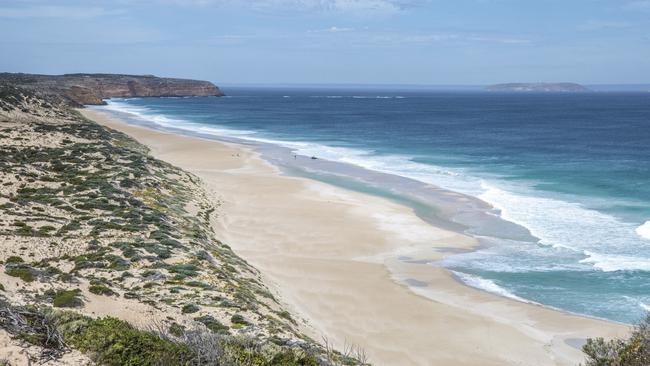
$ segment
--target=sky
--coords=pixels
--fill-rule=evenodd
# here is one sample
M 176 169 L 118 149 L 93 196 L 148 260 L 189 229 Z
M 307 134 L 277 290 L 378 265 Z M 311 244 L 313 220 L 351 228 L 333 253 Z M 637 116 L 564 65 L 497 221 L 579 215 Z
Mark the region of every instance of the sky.
M 106 72 L 196 78 L 223 84 L 289 84 L 296 83 L 466 85 L 481 85 L 505 82 L 577 82 L 587 84 L 631 84 L 650 83 L 650 0 L 266 0 L 0 0 L 0 71 L 54 74 L 81 72 Z

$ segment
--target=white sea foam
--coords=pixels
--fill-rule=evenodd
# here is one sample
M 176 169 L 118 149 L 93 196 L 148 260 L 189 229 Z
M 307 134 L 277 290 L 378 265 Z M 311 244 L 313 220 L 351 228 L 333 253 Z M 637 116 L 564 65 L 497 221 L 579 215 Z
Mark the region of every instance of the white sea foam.
M 608 254 L 602 254 L 589 251 L 585 251 L 584 254 L 588 257 L 579 262 L 591 264 L 596 268 L 606 272 L 625 270 L 629 270 L 650 271 L 650 260 L 632 256 Z
M 498 180 L 488 181 L 477 178 L 459 169 L 451 169 L 415 162 L 413 156 L 399 155 L 380 155 L 371 150 L 327 145 L 309 142 L 282 141 L 262 136 L 253 131 L 238 130 L 175 119 L 154 112 L 144 107 L 137 107 L 112 99 L 104 109 L 129 113 L 164 127 L 184 130 L 221 137 L 230 137 L 279 145 L 289 148 L 296 154 L 356 165 L 371 170 L 402 176 L 463 193 L 477 196 L 497 208 L 503 218 L 528 228 L 534 236 L 540 239 L 540 243 L 547 246 L 572 250 L 575 254 L 590 253 L 581 263 L 603 271 L 650 269 L 650 251 L 637 251 L 637 246 L 642 244 L 639 236 L 650 240 L 650 221 L 638 227 L 601 212 L 586 208 L 578 203 L 542 196 L 531 188 L 509 186 Z M 320 96 L 327 98 L 344 96 Z
M 286 141 L 261 136 L 254 131 L 230 129 L 216 126 L 190 122 L 185 120 L 171 118 L 161 114 L 157 114 L 145 107 L 137 107 L 113 99 L 108 105 L 101 108 L 134 115 L 139 118 L 156 124 L 163 127 L 202 133 L 220 137 L 230 137 L 278 145 L 289 148 L 296 154 L 306 156 L 313 156 L 323 159 L 356 165 L 367 169 L 401 176 L 463 192 L 479 193 L 479 181 L 460 172 L 436 166 L 414 162 L 412 156 L 392 155 L 378 155 L 372 150 L 328 145 L 310 142 Z
M 496 284 L 494 281 L 476 276 L 456 271 L 452 271 L 462 282 L 469 286 L 488 292 L 519 301 L 528 303 L 528 301 L 510 292 L 504 288 Z
M 569 249 L 588 256 L 581 263 L 590 264 L 595 268 L 605 271 L 628 270 L 650 270 L 650 257 L 648 251 L 638 251 L 640 241 L 634 233 L 634 225 L 623 222 L 615 217 L 598 211 L 586 208 L 580 204 L 551 198 L 510 192 L 484 182 L 482 185 L 486 191 L 478 196 L 500 210 L 502 218 L 521 225 L 529 229 L 533 235 L 540 239 L 540 244 L 561 248 Z
M 397 96 L 352 96 L 353 99 L 392 99 L 397 98 Z
M 642 238 L 650 240 L 650 220 L 648 221 L 647 221 L 642 225 L 636 228 L 635 231 Z
M 367 96 L 358 95 L 354 95 L 350 96 L 350 95 L 345 96 L 339 95 L 317 95 L 315 96 L 310 96 L 310 98 L 317 98 L 338 99 L 342 98 L 361 99 L 403 99 L 407 98 L 403 96 L 373 96 L 365 95 Z
M 646 304 L 642 302 L 639 302 L 639 306 L 646 311 L 650 312 L 650 305 Z
M 171 118 L 162 114 L 158 114 L 145 107 L 141 107 L 133 106 L 119 101 L 110 100 L 107 105 L 99 108 L 117 112 L 126 113 L 148 122 L 153 123 L 162 127 L 178 129 L 187 131 L 204 133 L 216 136 L 222 136 L 243 138 L 245 136 L 256 134 L 252 131 L 240 130 L 209 126 L 197 123 L 193 123 L 182 119 Z

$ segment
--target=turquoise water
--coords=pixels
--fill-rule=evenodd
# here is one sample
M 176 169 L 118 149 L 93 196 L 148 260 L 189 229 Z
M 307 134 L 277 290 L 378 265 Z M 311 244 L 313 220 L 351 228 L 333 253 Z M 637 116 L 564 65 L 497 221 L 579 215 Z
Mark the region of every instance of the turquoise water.
M 275 144 L 287 147 L 297 154 L 357 165 L 371 170 L 401 176 L 478 197 L 498 209 L 502 218 L 527 228 L 535 240 L 515 240 L 497 235 L 480 235 L 484 246 L 476 252 L 455 255 L 442 262 L 469 285 L 506 296 L 540 303 L 573 312 L 625 322 L 635 322 L 650 308 L 650 212 L 650 93 L 498 94 L 476 92 L 457 92 L 357 89 L 264 89 L 230 88 L 225 98 L 151 98 L 112 100 L 106 109 L 136 116 L 160 127 Z M 392 197 L 412 205 L 426 204 L 406 197 Z M 383 194 L 397 195 L 387 186 Z

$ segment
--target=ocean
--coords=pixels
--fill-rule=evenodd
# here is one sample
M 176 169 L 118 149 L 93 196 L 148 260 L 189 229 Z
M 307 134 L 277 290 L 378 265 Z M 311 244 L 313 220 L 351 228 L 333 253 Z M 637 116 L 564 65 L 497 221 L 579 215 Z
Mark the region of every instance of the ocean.
M 412 89 L 319 87 L 315 88 L 254 88 L 234 87 L 225 89 L 226 97 L 112 99 L 103 109 L 140 124 L 173 131 L 258 144 L 266 157 L 284 167 L 287 172 L 386 197 L 411 206 L 424 218 L 463 231 L 478 238 L 482 245 L 474 252 L 455 254 L 434 265 L 446 266 L 465 284 L 514 299 L 537 303 L 575 313 L 629 323 L 639 321 L 650 308 L 650 93 L 634 93 L 526 94 Z M 479 213 L 462 209 L 442 214 L 426 188 L 431 185 L 475 197 L 492 206 Z M 291 164 L 298 157 L 316 164 Z

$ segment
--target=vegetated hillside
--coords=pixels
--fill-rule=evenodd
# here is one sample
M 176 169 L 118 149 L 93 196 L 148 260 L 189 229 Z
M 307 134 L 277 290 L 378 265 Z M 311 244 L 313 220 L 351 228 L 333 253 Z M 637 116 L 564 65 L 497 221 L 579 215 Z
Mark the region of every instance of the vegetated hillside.
M 9 86 L 0 86 L 0 350 L 0 365 L 4 357 L 11 365 L 48 360 L 48 364 L 163 365 L 308 365 L 361 364 L 356 358 L 325 349 L 301 334 L 297 321 L 279 303 L 261 280 L 260 274 L 214 236 L 210 220 L 220 213 L 218 200 L 210 196 L 196 176 L 148 155 L 147 148 L 121 133 L 106 128 L 84 118 L 66 104 L 65 98 L 39 96 L 31 91 Z
M 0 73 L 0 85 L 12 85 L 35 92 L 39 94 L 57 97 L 62 97 L 74 105 L 79 106 L 87 104 L 105 104 L 104 99 L 114 97 L 169 97 L 192 96 L 223 96 L 221 90 L 212 83 L 207 81 L 171 78 L 162 78 L 151 75 L 92 74 L 79 74 L 49 75 Z

